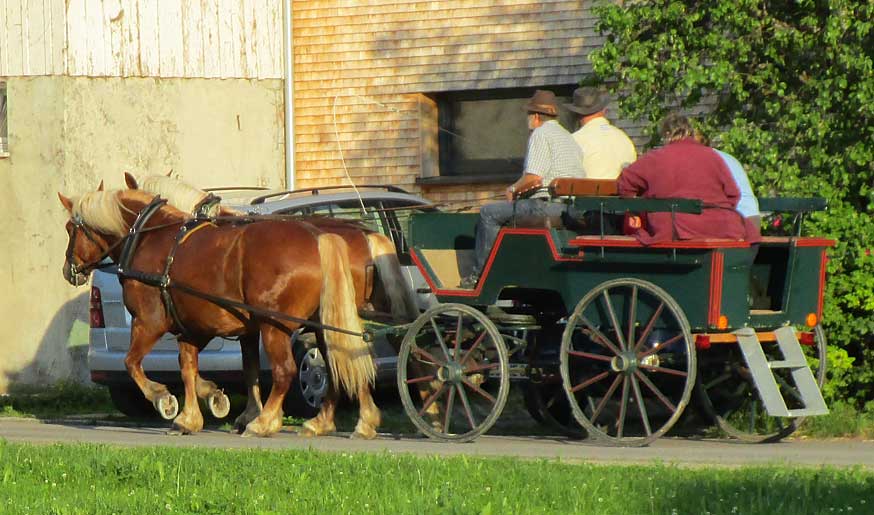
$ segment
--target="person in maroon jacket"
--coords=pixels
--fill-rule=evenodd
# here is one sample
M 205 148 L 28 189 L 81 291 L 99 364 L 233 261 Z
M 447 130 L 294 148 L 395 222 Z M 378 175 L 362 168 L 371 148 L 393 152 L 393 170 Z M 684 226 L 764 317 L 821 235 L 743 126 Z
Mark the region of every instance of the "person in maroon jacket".
M 646 227 L 638 230 L 636 237 L 646 245 L 665 241 L 716 238 L 734 239 L 741 240 L 745 235 L 745 227 L 735 208 L 740 198 L 740 192 L 729 170 L 722 159 L 713 149 L 698 142 L 694 136 L 694 131 L 687 117 L 677 114 L 669 114 L 660 124 L 660 133 L 666 146 L 648 152 L 623 170 L 618 181 L 619 195 L 628 197 L 635 196 L 650 198 L 686 198 L 702 200 L 704 208 L 701 214 L 678 213 L 674 215 L 670 213 L 647 213 Z

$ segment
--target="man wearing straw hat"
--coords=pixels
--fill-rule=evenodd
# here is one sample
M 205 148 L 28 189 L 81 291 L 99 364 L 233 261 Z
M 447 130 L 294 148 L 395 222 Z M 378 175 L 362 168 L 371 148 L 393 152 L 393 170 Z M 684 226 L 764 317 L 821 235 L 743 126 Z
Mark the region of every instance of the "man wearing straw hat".
M 529 216 L 560 217 L 565 205 L 552 202 L 546 187 L 553 179 L 562 177 L 583 178 L 582 153 L 570 133 L 560 125 L 557 119 L 558 109 L 555 94 L 549 91 L 537 90 L 524 107 L 527 114 L 528 129 L 532 131 L 529 137 L 523 173 L 520 178 L 506 189 L 506 202 L 491 203 L 482 207 L 476 233 L 476 262 L 474 272 L 461 281 L 460 288 L 474 289 L 502 225 L 507 223 L 515 216 Z M 534 191 L 530 198 L 515 200 L 519 194 Z
M 624 167 L 634 162 L 638 158 L 634 145 L 625 132 L 611 124 L 606 118 L 607 106 L 610 100 L 608 95 L 593 87 L 581 87 L 574 91 L 572 104 L 562 104 L 568 110 L 580 115 L 580 129 L 573 133 L 573 138 L 582 149 L 585 177 L 593 179 L 616 179 Z

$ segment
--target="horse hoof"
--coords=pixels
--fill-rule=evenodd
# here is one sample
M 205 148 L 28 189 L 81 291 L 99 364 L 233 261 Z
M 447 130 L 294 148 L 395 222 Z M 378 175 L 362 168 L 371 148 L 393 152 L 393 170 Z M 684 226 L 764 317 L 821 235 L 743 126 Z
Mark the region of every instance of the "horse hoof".
M 376 432 L 369 434 L 362 433 L 357 430 L 350 435 L 350 439 L 357 440 L 370 440 L 375 439 L 377 435 Z
M 218 419 L 226 418 L 230 411 L 230 402 L 228 397 L 220 390 L 215 390 L 207 397 L 207 404 L 212 416 Z
M 154 401 L 154 406 L 161 417 L 165 420 L 171 420 L 175 419 L 179 412 L 179 404 L 177 398 L 171 394 L 167 394 L 160 397 Z
M 318 436 L 318 435 L 315 431 L 305 426 L 299 429 L 297 433 L 299 436 L 304 437 L 310 438 Z
M 166 435 L 171 436 L 184 436 L 192 433 L 190 433 L 190 432 L 176 428 L 172 428 L 165 432 Z

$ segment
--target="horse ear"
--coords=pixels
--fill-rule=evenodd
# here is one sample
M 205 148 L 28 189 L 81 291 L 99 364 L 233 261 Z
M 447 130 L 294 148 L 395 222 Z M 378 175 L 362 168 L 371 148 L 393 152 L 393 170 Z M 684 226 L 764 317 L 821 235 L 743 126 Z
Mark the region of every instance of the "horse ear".
M 59 192 L 58 191 L 58 196 L 62 205 L 66 208 L 68 212 L 72 213 L 73 207 L 73 203 L 70 199 Z
M 104 189 L 104 182 L 105 181 L 101 180 L 97 188 L 97 191 L 103 191 Z
M 171 169 L 167 172 L 166 177 L 168 177 L 168 178 L 172 176 L 173 170 L 174 169 Z
M 125 172 L 125 182 L 128 188 L 131 189 L 139 189 L 138 184 L 136 179 L 133 175 L 128 172 Z

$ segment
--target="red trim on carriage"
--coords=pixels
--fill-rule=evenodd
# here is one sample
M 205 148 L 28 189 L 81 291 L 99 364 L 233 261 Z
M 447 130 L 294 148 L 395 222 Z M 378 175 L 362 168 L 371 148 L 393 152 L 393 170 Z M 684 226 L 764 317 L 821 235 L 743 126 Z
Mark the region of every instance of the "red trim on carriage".
M 818 322 L 822 320 L 822 316 L 824 297 L 826 279 L 827 265 L 828 259 L 826 250 L 824 248 L 821 253 L 820 267 L 818 291 L 817 304 L 817 320 Z
M 741 240 L 719 239 L 685 240 L 681 240 L 661 242 L 650 245 L 644 245 L 635 238 L 628 236 L 608 236 L 603 238 L 591 237 L 576 238 L 569 241 L 569 245 L 584 247 L 607 247 L 630 248 L 687 249 L 711 249 L 734 248 L 746 248 L 750 247 L 750 242 Z
M 474 290 L 454 289 L 441 289 L 437 287 L 430 274 L 428 269 L 420 259 L 414 248 L 411 257 L 423 274 L 424 278 L 435 294 L 440 295 L 462 297 L 478 297 L 487 279 L 499 248 L 505 235 L 525 235 L 532 236 L 541 235 L 545 237 L 555 262 L 578 262 L 583 260 L 581 251 L 577 257 L 565 257 L 560 254 L 549 229 L 537 229 L 505 228 L 500 231 L 479 279 L 477 286 Z
M 708 315 L 708 324 L 712 326 L 716 326 L 720 315 L 723 280 L 724 256 L 721 252 L 714 252 L 711 259 L 710 292 Z
M 761 243 L 765 245 L 784 244 L 791 244 L 797 247 L 834 247 L 837 241 L 829 239 L 810 237 L 775 236 L 774 236 L 762 236 Z

